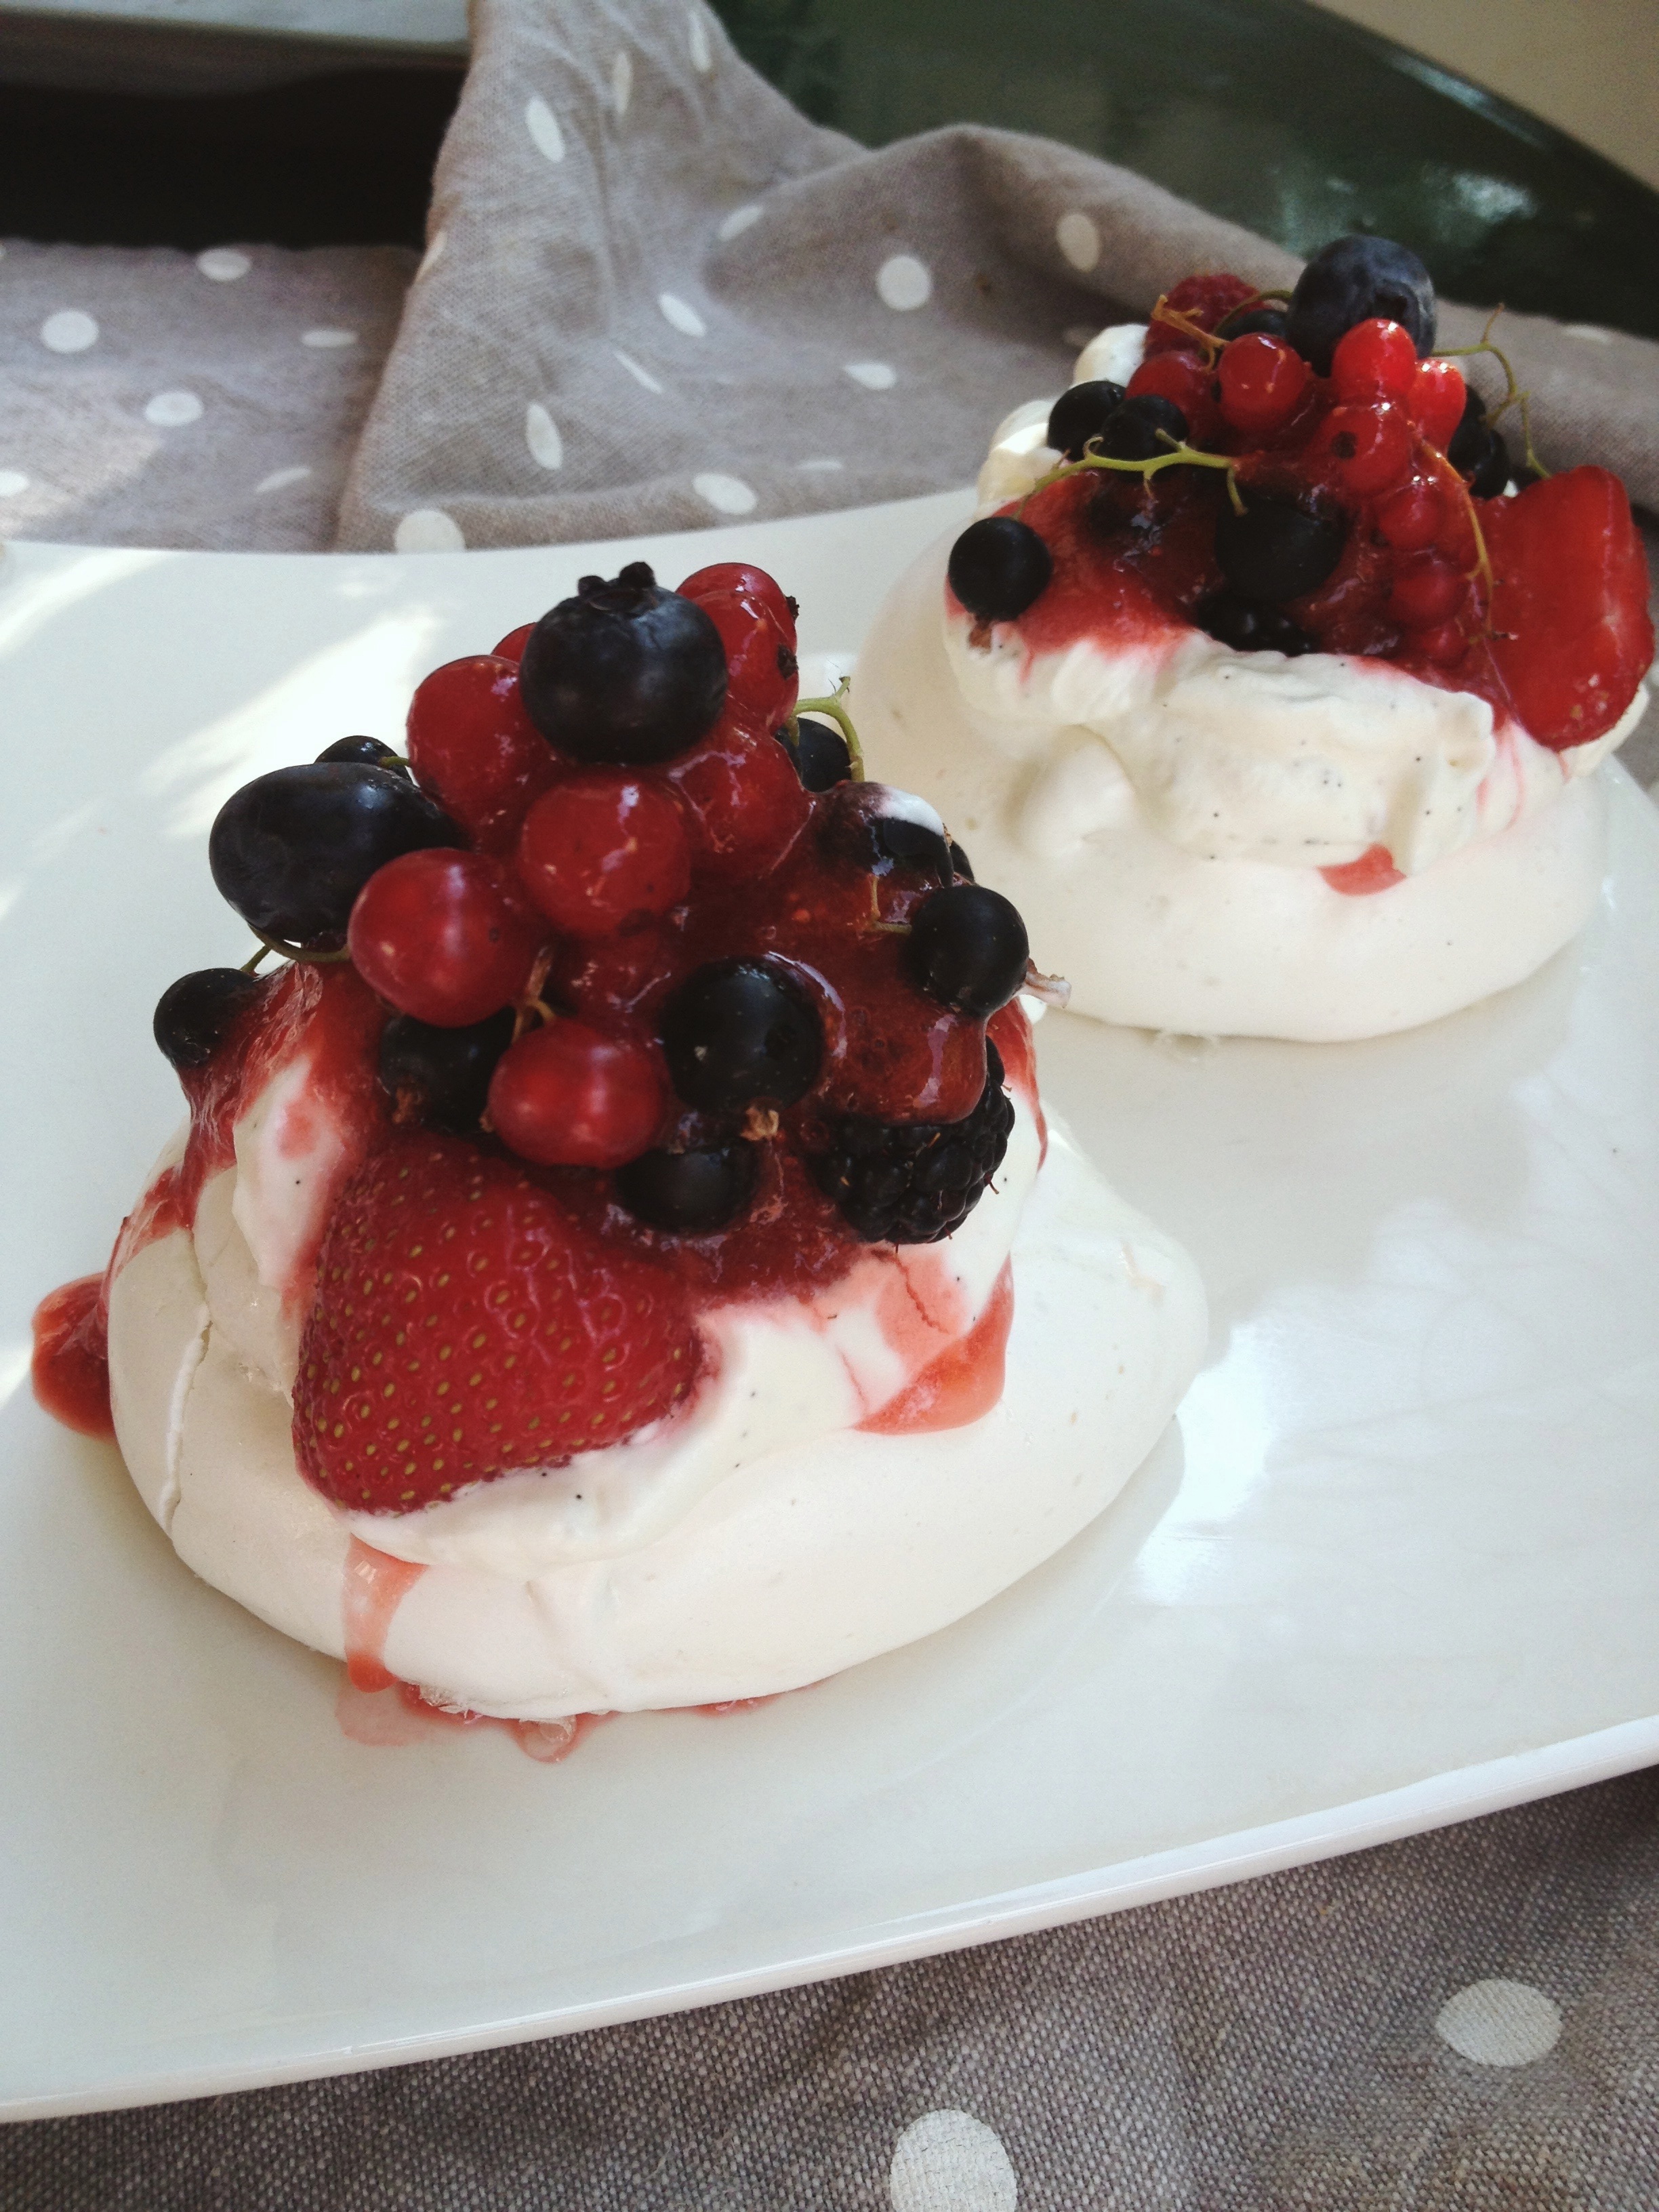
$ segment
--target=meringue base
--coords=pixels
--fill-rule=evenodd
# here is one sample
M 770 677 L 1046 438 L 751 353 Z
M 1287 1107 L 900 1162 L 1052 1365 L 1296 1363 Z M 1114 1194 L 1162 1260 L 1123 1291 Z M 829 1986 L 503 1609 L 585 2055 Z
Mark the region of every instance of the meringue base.
M 852 1431 L 767 1455 L 723 1480 L 665 1534 L 638 1549 L 518 1578 L 476 1568 L 427 1567 L 397 1605 L 380 1656 L 392 1673 L 448 1705 L 499 1717 L 546 1721 L 577 1713 L 690 1706 L 761 1697 L 805 1685 L 943 1627 L 984 1602 L 1054 1553 L 1111 1502 L 1157 1441 L 1201 1359 L 1207 1327 L 1202 1288 L 1186 1254 L 1122 1202 L 1057 1128 L 1012 1248 L 1016 1302 L 1003 1398 L 966 1428 L 897 1437 Z M 118 1441 L 137 1486 L 186 1565 L 276 1629 L 331 1656 L 344 1656 L 344 1594 L 350 1531 L 343 1516 L 301 1479 L 293 1459 L 289 1401 L 245 1363 L 212 1321 L 191 1237 L 179 1231 L 143 1247 L 111 1285 L 112 1406 Z
M 1607 866 L 1607 807 L 1603 779 L 1593 773 L 1565 784 L 1558 796 L 1500 833 L 1463 847 L 1382 892 L 1357 897 L 1334 891 L 1317 870 L 1247 860 L 1202 858 L 1176 847 L 1149 823 L 1126 776 L 1115 818 L 1070 842 L 1048 823 L 1040 841 L 1022 835 L 1022 807 L 1038 770 L 1001 743 L 993 725 L 964 700 L 947 659 L 941 614 L 945 544 L 922 556 L 893 590 L 860 656 L 850 702 L 872 772 L 928 799 L 968 849 L 981 880 L 996 884 L 1022 911 L 1039 964 L 1070 980 L 1072 1012 L 1157 1031 L 1336 1042 L 1427 1024 L 1525 979 L 1579 932 L 1596 902 Z M 1100 741 L 1055 730 L 1054 748 Z

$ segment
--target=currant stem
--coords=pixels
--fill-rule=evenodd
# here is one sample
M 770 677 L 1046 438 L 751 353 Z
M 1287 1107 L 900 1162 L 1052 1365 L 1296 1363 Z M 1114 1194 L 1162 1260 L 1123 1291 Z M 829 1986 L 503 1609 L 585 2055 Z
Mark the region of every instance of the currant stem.
M 1170 439 L 1167 432 L 1158 433 L 1171 447 L 1170 451 L 1146 460 L 1125 460 L 1091 451 L 1095 441 L 1091 440 L 1081 459 L 1062 462 L 1038 480 L 1021 501 L 1016 517 L 1022 517 L 1029 500 L 1054 483 L 1089 470 L 1138 474 L 1148 479 L 1165 467 L 1180 465 L 1218 468 L 1225 471 L 1228 495 L 1235 514 L 1243 515 L 1246 509 L 1237 485 L 1233 460 L 1227 456 L 1206 453 Z
M 1529 409 L 1529 392 L 1520 387 L 1512 366 L 1506 354 L 1491 341 L 1491 332 L 1503 310 L 1501 307 L 1494 310 L 1486 325 L 1480 342 L 1468 347 L 1439 349 L 1433 357 L 1445 359 L 1464 358 L 1485 353 L 1497 358 L 1505 374 L 1507 389 L 1504 397 L 1488 415 L 1488 421 L 1494 425 L 1511 406 L 1518 406 L 1522 422 L 1525 465 L 1541 478 L 1551 475 L 1538 459 L 1533 443 Z
M 270 947 L 262 943 L 255 952 L 240 965 L 240 972 L 250 975 L 255 974 L 260 963 L 268 957 Z
M 833 694 L 827 696 L 798 701 L 791 727 L 798 732 L 799 716 L 804 713 L 823 714 L 837 724 L 848 745 L 853 781 L 863 781 L 867 776 L 860 742 L 851 718 L 842 703 L 850 686 L 850 677 L 843 677 Z
M 258 961 L 267 952 L 274 953 L 282 958 L 293 963 L 336 964 L 348 962 L 351 957 L 349 948 L 343 946 L 336 951 L 319 951 L 293 945 L 254 929 L 253 933 L 259 939 L 262 951 L 245 965 L 245 972 L 252 973 Z

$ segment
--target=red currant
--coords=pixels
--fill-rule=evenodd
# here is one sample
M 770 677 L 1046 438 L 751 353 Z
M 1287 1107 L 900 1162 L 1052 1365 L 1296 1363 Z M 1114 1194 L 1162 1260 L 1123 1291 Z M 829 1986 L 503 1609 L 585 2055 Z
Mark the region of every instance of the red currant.
M 1401 563 L 1391 581 L 1389 611 L 1408 629 L 1428 629 L 1442 624 L 1462 605 L 1467 591 L 1467 580 L 1454 564 L 1431 552 L 1414 554 Z
M 1249 434 L 1263 434 L 1279 428 L 1293 414 L 1307 390 L 1311 374 L 1305 361 L 1288 344 L 1264 332 L 1250 332 L 1229 343 L 1221 356 L 1218 370 L 1221 412 L 1230 424 Z
M 517 872 L 529 898 L 550 923 L 570 936 L 583 939 L 608 937 L 636 916 L 662 915 L 685 897 L 690 882 L 690 849 L 680 806 L 671 793 L 627 771 L 596 770 L 570 776 L 534 803 L 522 825 L 517 848 Z
M 556 945 L 545 989 L 569 1006 L 579 1017 L 609 1025 L 620 1015 L 631 1012 L 650 986 L 669 970 L 674 948 L 663 927 L 650 920 L 605 939 L 570 939 Z
M 1399 483 L 1410 471 L 1413 458 L 1411 427 L 1402 410 L 1385 402 L 1369 405 L 1346 404 L 1333 408 L 1318 428 L 1317 448 L 1334 463 L 1336 474 L 1348 490 L 1362 495 L 1375 494 Z
M 371 877 L 355 902 L 347 933 L 351 958 L 365 981 L 398 1011 L 434 1026 L 458 1029 L 483 1020 L 518 997 L 526 988 L 544 933 L 518 897 L 502 866 L 484 854 L 435 848 L 407 854 L 386 864 Z
M 1428 443 L 1443 453 L 1460 425 L 1467 400 L 1466 381 L 1454 362 L 1429 358 L 1418 363 L 1407 399 L 1409 412 Z
M 686 806 L 695 864 L 726 875 L 769 870 L 789 847 L 808 817 L 811 804 L 787 750 L 769 733 L 727 714 L 696 748 L 664 769 L 665 779 L 678 790 Z
M 407 722 L 409 757 L 420 785 L 432 792 L 477 847 L 498 854 L 510 850 L 524 813 L 533 799 L 551 782 L 557 765 L 548 743 L 531 721 L 520 702 L 516 665 L 492 654 L 450 661 L 428 676 L 415 691 Z
M 509 633 L 493 648 L 493 657 L 511 660 L 515 664 L 520 661 L 529 637 L 535 626 L 534 623 L 526 623 Z
M 1196 352 L 1165 350 L 1145 359 L 1131 377 L 1126 393 L 1131 398 L 1150 393 L 1167 398 L 1180 409 L 1187 419 L 1188 441 L 1199 446 L 1214 436 L 1220 428 L 1221 416 L 1214 397 L 1214 374 Z
M 705 567 L 687 578 L 678 588 L 682 595 L 702 603 L 729 593 L 753 599 L 770 611 L 792 648 L 795 642 L 796 606 L 769 573 L 751 565 L 726 562 Z
M 1373 317 L 1350 328 L 1339 341 L 1332 356 L 1331 377 L 1338 396 L 1344 400 L 1403 399 L 1411 392 L 1418 364 L 1417 347 L 1409 332 L 1397 322 Z
M 524 1036 L 501 1055 L 489 1085 L 489 1115 L 495 1132 L 514 1152 L 539 1164 L 608 1169 L 620 1166 L 650 1147 L 659 1132 L 666 1105 L 666 1086 L 656 1055 L 645 1044 L 626 1036 L 607 1034 L 576 1019 L 561 1018 Z
M 1212 331 L 1225 317 L 1260 297 L 1256 288 L 1239 277 L 1225 272 L 1190 276 L 1175 286 L 1167 295 L 1165 305 L 1186 316 L 1204 330 Z M 1168 351 L 1195 349 L 1196 341 L 1174 326 L 1155 320 L 1149 326 L 1145 352 L 1150 356 Z
M 1413 653 L 1437 665 L 1451 666 L 1462 660 L 1467 652 L 1468 641 L 1460 624 L 1455 621 L 1449 621 L 1413 635 L 1411 644 Z
M 1443 522 L 1443 501 L 1438 485 L 1431 479 L 1416 476 L 1381 501 L 1376 511 L 1376 526 L 1386 542 L 1398 552 L 1422 551 L 1435 543 Z
M 793 647 L 793 623 L 787 635 L 769 603 L 747 592 L 726 592 L 707 596 L 698 603 L 715 624 L 726 655 L 728 678 L 726 700 L 729 707 L 773 731 L 784 726 L 793 715 L 799 692 L 798 665 Z

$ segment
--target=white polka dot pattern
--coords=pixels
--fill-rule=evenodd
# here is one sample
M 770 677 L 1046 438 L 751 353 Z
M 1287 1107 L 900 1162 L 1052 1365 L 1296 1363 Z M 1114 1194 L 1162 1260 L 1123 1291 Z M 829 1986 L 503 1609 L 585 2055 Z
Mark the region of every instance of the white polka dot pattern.
M 25 472 L 14 469 L 0 469 L 0 498 L 11 498 L 29 489 L 30 479 Z
M 653 393 L 661 394 L 665 388 L 657 378 L 630 356 L 619 348 L 613 347 L 612 351 L 615 358 L 629 374 L 643 388 Z
M 1547 2055 L 1559 2039 L 1562 2026 L 1560 2011 L 1552 1999 L 1532 1984 L 1503 1978 L 1480 1980 L 1460 1990 L 1443 2006 L 1435 2021 L 1436 2032 L 1450 2047 L 1473 2063 L 1509 2069 L 1532 2063 Z
M 612 100 L 618 120 L 626 115 L 631 99 L 633 86 L 633 65 L 630 55 L 624 48 L 617 54 L 611 69 L 611 88 Z
M 730 242 L 760 221 L 763 211 L 759 204 L 751 203 L 739 206 L 726 216 L 718 227 L 717 236 L 721 241 Z
M 418 283 L 426 277 L 436 266 L 445 252 L 447 243 L 447 229 L 441 227 L 430 240 L 416 272 L 415 282 Z
M 1075 210 L 1062 213 L 1056 224 L 1056 240 L 1061 253 L 1071 266 L 1083 273 L 1093 270 L 1101 259 L 1102 242 L 1097 226 L 1087 214 Z
M 159 392 L 148 402 L 143 410 L 145 420 L 155 427 L 179 428 L 200 421 L 204 411 L 203 402 L 195 393 L 182 389 Z
M 757 495 L 751 486 L 735 476 L 716 471 L 697 473 L 692 479 L 693 488 L 700 498 L 718 513 L 736 516 L 750 514 L 757 504 Z
M 563 161 L 565 152 L 563 137 L 559 123 L 544 100 L 538 96 L 532 96 L 526 105 L 524 120 L 533 144 L 547 161 L 553 163 Z
M 55 354 L 70 355 L 87 350 L 97 343 L 100 333 L 99 325 L 93 315 L 75 308 L 55 311 L 44 320 L 40 331 L 40 343 Z
M 911 254 L 896 254 L 884 260 L 876 276 L 876 289 L 884 304 L 896 311 L 913 311 L 925 305 L 932 295 L 933 282 L 931 272 L 924 263 Z
M 314 350 L 335 350 L 349 348 L 357 343 L 358 333 L 354 330 L 333 327 L 319 327 L 306 331 L 301 337 L 301 344 Z
M 713 67 L 713 58 L 706 25 L 699 11 L 694 8 L 688 9 L 688 42 L 690 56 L 693 67 L 701 74 L 708 74 Z
M 1601 344 L 1612 344 L 1615 334 L 1602 327 L 1582 323 L 1562 325 L 1563 335 Z
M 216 283 L 231 283 L 243 278 L 252 270 L 252 262 L 249 255 L 235 248 L 217 247 L 205 250 L 197 256 L 196 265 L 202 275 Z
M 839 459 L 830 457 L 816 457 L 804 460 L 798 465 L 799 471 L 805 473 L 825 473 L 842 471 L 846 465 Z
M 665 291 L 659 294 L 657 303 L 661 313 L 672 327 L 687 336 L 699 338 L 707 336 L 707 325 L 700 313 L 688 302 L 674 293 Z
M 1006 2148 L 994 2130 L 966 2112 L 942 2108 L 926 2114 L 904 2130 L 895 2148 L 890 2169 L 890 2196 L 893 2212 L 1014 2212 L 1018 2199 L 1018 2181 Z
M 399 553 L 457 552 L 465 549 L 465 538 L 459 527 L 447 514 L 438 508 L 418 508 L 404 514 L 394 532 L 394 546 Z
M 526 410 L 526 441 L 532 457 L 542 468 L 550 471 L 561 468 L 563 461 L 562 441 L 556 425 L 548 410 L 539 403 L 531 401 Z
M 255 495 L 261 495 L 273 493 L 309 478 L 313 473 L 311 466 L 304 465 L 293 465 L 270 472 L 255 486 Z
M 897 380 L 896 372 L 890 364 L 878 361 L 861 361 L 845 364 L 845 373 L 853 381 L 872 392 L 892 389 Z

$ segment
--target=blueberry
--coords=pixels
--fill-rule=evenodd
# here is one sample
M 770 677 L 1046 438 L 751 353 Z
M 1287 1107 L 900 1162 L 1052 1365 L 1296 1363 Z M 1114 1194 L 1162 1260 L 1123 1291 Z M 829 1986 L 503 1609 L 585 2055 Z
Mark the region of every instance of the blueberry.
M 317 757 L 318 763 L 344 763 L 380 768 L 412 780 L 412 774 L 406 762 L 381 741 L 370 736 L 356 735 L 338 739 L 324 750 Z
M 266 979 L 236 969 L 220 967 L 189 973 L 172 984 L 162 994 L 154 1012 L 153 1030 L 156 1044 L 174 1068 L 182 1072 L 205 1066 L 220 1048 L 239 1015 L 258 993 Z
M 718 720 L 725 702 L 728 676 L 720 632 L 703 607 L 657 585 L 648 563 L 633 562 L 611 581 L 595 576 L 581 578 L 576 596 L 561 602 L 539 620 L 526 643 L 520 670 L 520 696 L 534 724 L 562 752 L 586 762 L 642 765 L 672 759 L 688 750 Z
M 1275 306 L 1261 306 L 1224 319 L 1217 334 L 1229 339 L 1258 332 L 1279 339 L 1286 337 L 1288 316 L 1285 307 Z
M 1054 565 L 1048 546 L 1034 529 L 1012 517 L 999 515 L 983 519 L 969 526 L 954 543 L 948 562 L 950 586 L 963 606 L 980 622 L 1014 620 L 1034 603 L 1050 581 Z
M 789 730 L 779 733 L 795 765 L 804 788 L 814 792 L 825 791 L 852 779 L 851 756 L 844 736 L 835 724 L 811 715 L 800 715 Z
M 489 1081 L 497 1061 L 512 1040 L 515 1016 L 509 1006 L 482 1022 L 460 1028 L 438 1028 L 399 1013 L 388 1021 L 382 1034 L 379 1056 L 379 1080 L 393 1102 L 399 1123 L 416 1121 L 467 1136 L 477 1133 L 485 1108 Z
M 1345 544 L 1346 524 L 1340 517 L 1315 514 L 1293 505 L 1253 495 L 1243 516 L 1224 507 L 1217 526 L 1216 555 L 1231 591 L 1248 599 L 1275 603 L 1297 599 L 1316 589 L 1334 569 Z
M 258 777 L 234 793 L 219 812 L 210 836 L 210 866 L 218 890 L 258 933 L 312 947 L 341 944 L 356 897 L 371 875 L 392 859 L 417 849 L 463 845 L 463 834 L 436 804 L 401 775 L 361 763 L 328 763 L 285 768 Z
M 1024 983 L 1030 960 L 1028 933 L 1017 908 L 1002 895 L 969 881 L 933 892 L 912 914 L 910 934 L 902 941 L 902 960 L 912 981 L 932 998 L 963 1013 L 988 1017 L 1009 1001 Z
M 1190 427 L 1182 408 L 1162 395 L 1145 392 L 1125 399 L 1106 421 L 1100 439 L 1101 450 L 1110 458 L 1128 460 L 1146 460 L 1169 453 L 1170 441 L 1186 442 Z
M 1193 617 L 1198 627 L 1221 642 L 1243 652 L 1274 651 L 1291 658 L 1317 650 L 1316 641 L 1277 608 L 1224 592 L 1212 595 L 1197 607 Z
M 753 1194 L 757 1172 L 757 1147 L 742 1142 L 724 1147 L 678 1152 L 652 1150 L 617 1170 L 614 1184 L 618 1201 L 640 1221 L 659 1230 L 694 1235 L 721 1229 L 747 1206 Z
M 671 995 L 663 1012 L 662 1037 L 672 1079 L 681 1097 L 691 1106 L 714 1109 L 740 1108 L 758 1101 L 781 1106 L 793 1103 L 811 1088 L 822 1066 L 823 1040 L 817 1013 L 800 988 L 778 966 L 767 961 L 737 958 L 710 963 L 696 970 Z
M 1350 328 L 1375 317 L 1395 320 L 1408 331 L 1420 356 L 1433 349 L 1437 320 L 1434 288 L 1426 267 L 1414 252 L 1390 240 L 1352 234 L 1327 245 L 1306 264 L 1292 295 L 1285 327 L 1289 341 L 1320 375 L 1328 375 L 1335 344 Z
M 1087 441 L 1103 431 L 1107 419 L 1125 399 L 1125 387 L 1108 380 L 1094 380 L 1073 385 L 1055 402 L 1048 418 L 1045 442 L 1068 459 L 1081 459 Z

